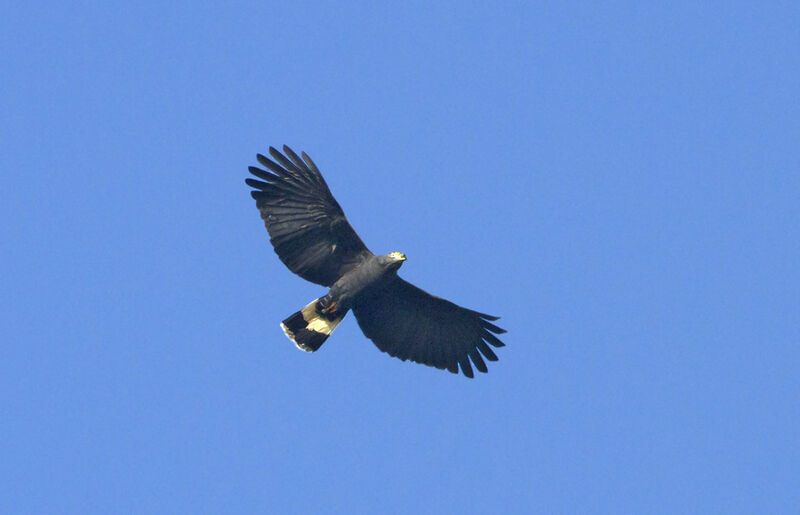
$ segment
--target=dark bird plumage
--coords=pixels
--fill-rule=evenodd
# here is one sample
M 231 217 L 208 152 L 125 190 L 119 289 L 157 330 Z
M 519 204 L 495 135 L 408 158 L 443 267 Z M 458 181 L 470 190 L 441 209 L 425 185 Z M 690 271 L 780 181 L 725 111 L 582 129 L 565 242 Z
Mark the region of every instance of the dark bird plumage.
M 284 145 L 284 155 L 270 146 L 271 159 L 258 153 L 257 159 L 267 170 L 250 166 L 249 171 L 260 180 L 246 179 L 270 235 L 270 240 L 281 261 L 293 272 L 307 280 L 330 288 L 329 292 L 284 320 L 281 326 L 286 334 L 300 349 L 316 352 L 351 308 L 364 334 L 382 351 L 402 360 L 409 360 L 457 373 L 460 367 L 464 376 L 473 377 L 473 366 L 481 372 L 488 371 L 484 359 L 495 362 L 498 358 L 489 346 L 500 347 L 505 345 L 494 335 L 506 332 L 491 322 L 498 318 L 464 308 L 428 293 L 400 278 L 396 272 L 407 258 L 399 252 L 375 256 L 364 244 L 350 225 L 315 164 L 304 152 L 301 157 Z

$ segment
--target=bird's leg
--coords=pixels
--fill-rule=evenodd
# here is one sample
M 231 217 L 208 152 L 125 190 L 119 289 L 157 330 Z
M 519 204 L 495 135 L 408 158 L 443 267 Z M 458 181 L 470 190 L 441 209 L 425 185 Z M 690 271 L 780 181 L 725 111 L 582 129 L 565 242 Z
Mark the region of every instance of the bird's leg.
M 324 315 L 327 318 L 331 319 L 336 317 L 336 311 L 337 303 L 328 296 L 326 296 L 320 299 L 317 305 L 317 308 L 320 314 Z

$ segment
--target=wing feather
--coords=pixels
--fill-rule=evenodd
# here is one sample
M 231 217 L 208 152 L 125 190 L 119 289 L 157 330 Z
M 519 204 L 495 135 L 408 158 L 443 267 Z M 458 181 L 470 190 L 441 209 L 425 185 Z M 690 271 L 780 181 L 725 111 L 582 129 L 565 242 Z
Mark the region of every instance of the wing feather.
M 260 180 L 248 178 L 244 181 L 255 190 L 251 192 L 270 236 L 270 240 L 281 261 L 293 272 L 307 280 L 325 286 L 330 286 L 345 273 L 355 267 L 372 254 L 352 228 L 316 166 L 304 152 L 302 159 L 288 147 L 283 146 L 285 156 L 273 147 L 268 148 L 272 159 L 257 153 L 257 161 L 268 170 L 251 166 L 248 171 Z
M 494 335 L 505 333 L 503 329 L 489 322 L 498 318 L 461 307 L 447 300 L 434 296 L 407 282 L 396 275 L 392 275 L 380 284 L 371 287 L 357 298 L 353 306 L 353 312 L 363 332 L 382 351 L 402 360 L 410 360 L 456 373 L 460 370 L 467 377 L 474 377 L 473 367 L 484 374 L 488 369 L 484 357 L 491 362 L 498 358 L 488 345 L 497 347 L 505 345 Z

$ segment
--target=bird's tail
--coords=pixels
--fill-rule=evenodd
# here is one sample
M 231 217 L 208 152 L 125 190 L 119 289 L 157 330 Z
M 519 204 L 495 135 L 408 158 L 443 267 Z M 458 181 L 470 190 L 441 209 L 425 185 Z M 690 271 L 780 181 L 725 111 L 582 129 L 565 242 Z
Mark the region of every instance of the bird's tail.
M 347 312 L 331 314 L 323 313 L 320 304 L 321 298 L 313 301 L 301 310 L 291 315 L 281 323 L 281 327 L 289 339 L 293 341 L 299 349 L 309 352 L 313 352 L 319 349 L 332 332 L 345 316 Z

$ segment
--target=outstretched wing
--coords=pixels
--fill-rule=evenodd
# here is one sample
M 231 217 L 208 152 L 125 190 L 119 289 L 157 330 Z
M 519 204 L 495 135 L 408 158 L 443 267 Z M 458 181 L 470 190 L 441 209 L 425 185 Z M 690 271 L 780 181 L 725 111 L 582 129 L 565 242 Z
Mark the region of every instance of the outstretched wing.
M 352 309 L 363 332 L 380 350 L 404 361 L 409 360 L 457 373 L 460 365 L 462 373 L 468 377 L 474 377 L 470 361 L 481 372 L 488 372 L 483 358 L 496 362 L 498 358 L 489 346 L 500 347 L 505 345 L 494 335 L 507 332 L 490 322 L 499 318 L 463 308 L 446 300 L 430 294 L 394 275 L 381 284 L 371 288 L 359 296 Z
M 293 272 L 307 280 L 325 286 L 330 286 L 345 273 L 372 255 L 350 225 L 315 164 L 303 151 L 301 160 L 288 146 L 283 146 L 285 156 L 271 146 L 269 151 L 274 161 L 258 153 L 257 159 L 268 171 L 255 167 L 249 167 L 250 173 L 262 180 L 246 179 L 246 183 L 256 189 L 250 193 L 255 200 L 270 236 L 270 240 L 281 261 Z

